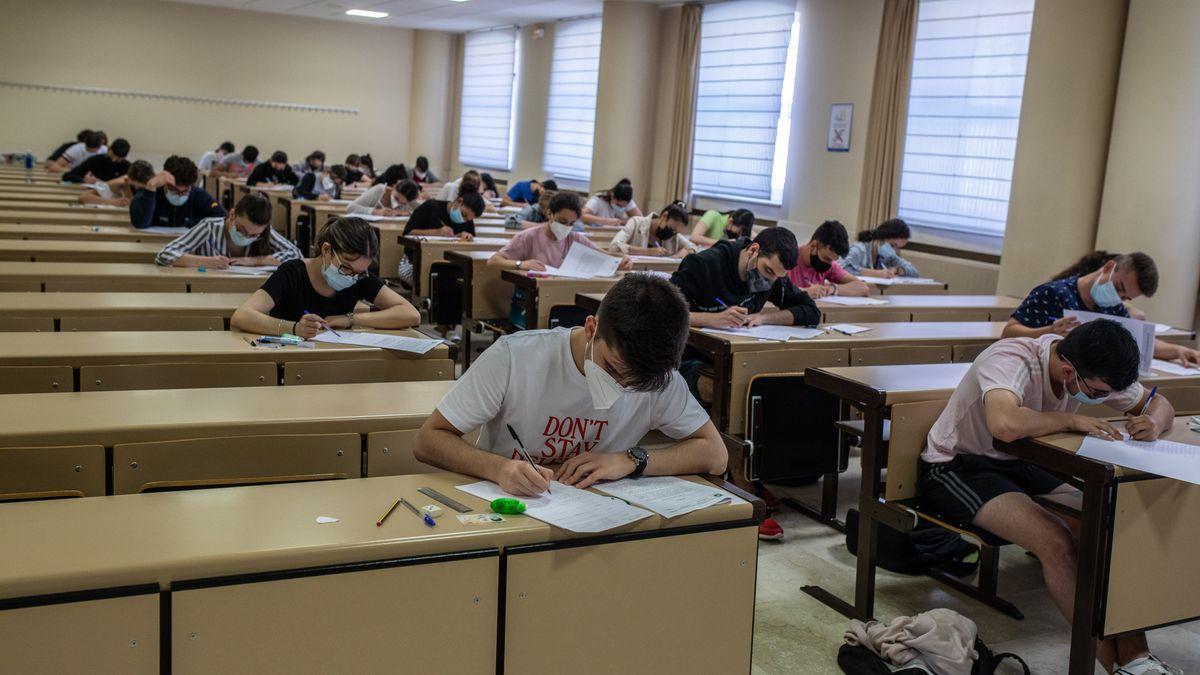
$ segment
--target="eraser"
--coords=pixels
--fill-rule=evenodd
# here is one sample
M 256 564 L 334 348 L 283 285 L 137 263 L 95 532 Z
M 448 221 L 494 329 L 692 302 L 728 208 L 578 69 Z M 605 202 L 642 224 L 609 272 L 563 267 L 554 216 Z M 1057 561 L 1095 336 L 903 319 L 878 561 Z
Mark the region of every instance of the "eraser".
M 433 504 L 429 504 L 422 507 L 422 511 L 434 518 L 442 517 L 443 511 L 439 506 Z

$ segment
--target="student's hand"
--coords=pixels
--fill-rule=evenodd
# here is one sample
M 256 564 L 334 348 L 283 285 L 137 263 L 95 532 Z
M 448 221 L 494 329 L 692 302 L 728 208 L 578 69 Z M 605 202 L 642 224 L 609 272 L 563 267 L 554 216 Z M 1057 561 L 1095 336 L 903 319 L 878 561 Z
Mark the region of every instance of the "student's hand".
M 132 200 L 128 197 L 122 197 L 111 200 L 111 204 L 118 206 L 129 206 Z
M 322 194 L 317 196 L 317 201 L 330 201 L 331 199 L 330 195 L 326 194 Z
M 618 266 L 618 270 L 626 271 L 631 270 L 633 265 L 633 261 L 627 256 L 623 256 Z
M 545 271 L 547 266 L 539 260 L 532 259 L 523 261 L 521 265 L 521 271 Z
M 1160 424 L 1150 415 L 1141 415 L 1130 417 L 1126 423 L 1126 428 L 1132 438 L 1139 441 L 1152 441 L 1157 439 L 1163 430 Z
M 151 190 L 155 190 L 160 187 L 167 186 L 175 186 L 175 178 L 169 171 L 160 171 L 145 184 L 145 188 Z
M 634 471 L 637 465 L 623 452 L 613 453 L 593 452 L 574 456 L 559 466 L 554 476 L 559 482 L 582 489 L 586 488 L 601 480 L 615 480 L 625 477 Z
M 272 264 L 274 263 L 269 257 L 263 256 L 254 257 L 246 256 L 233 258 L 228 259 L 230 266 L 247 266 L 254 267 Z
M 351 327 L 349 319 L 343 314 L 339 314 L 326 317 L 324 320 L 327 325 L 336 329 L 348 329 Z
M 1193 366 L 1200 365 L 1200 351 L 1182 346 L 1178 346 L 1176 353 L 1175 360 L 1182 365 L 1187 366 Z
M 1072 417 L 1070 430 L 1098 437 L 1105 440 L 1122 440 L 1123 436 L 1114 426 L 1105 420 L 1076 414 Z
M 765 324 L 765 314 L 759 312 L 748 317 L 742 327 L 750 328 Z
M 314 314 L 304 314 L 297 323 L 295 329 L 298 336 L 306 339 L 310 339 L 325 330 L 324 324 L 325 320 Z
M 899 274 L 898 270 L 895 268 L 886 268 L 880 271 L 881 277 L 889 279 L 893 278 Z
M 456 236 L 452 228 L 448 226 L 442 226 L 438 231 L 440 236 L 451 237 Z
M 97 178 L 89 171 L 82 179 L 83 182 L 87 184 L 93 184 L 99 182 Z
M 748 312 L 746 308 L 740 305 L 727 308 L 722 312 L 710 314 L 710 327 L 719 328 L 734 328 L 744 326 L 748 319 Z
M 815 299 L 823 298 L 833 294 L 833 287 L 829 285 L 824 285 L 818 284 L 802 289 L 810 298 Z
M 506 462 L 500 469 L 495 478 L 495 482 L 507 493 L 520 496 L 534 496 L 544 493 L 549 487 L 555 473 L 550 468 L 538 466 L 536 469 L 526 461 L 513 459 Z
M 1075 317 L 1064 316 L 1053 323 L 1050 327 L 1050 332 L 1064 337 L 1075 327 L 1080 324 Z
M 209 256 L 200 258 L 205 262 L 204 266 L 216 269 L 225 269 L 229 267 L 233 259 L 225 256 L 218 255 L 216 256 Z
M 474 235 L 469 232 L 464 231 L 458 235 L 459 240 L 468 242 L 474 240 Z

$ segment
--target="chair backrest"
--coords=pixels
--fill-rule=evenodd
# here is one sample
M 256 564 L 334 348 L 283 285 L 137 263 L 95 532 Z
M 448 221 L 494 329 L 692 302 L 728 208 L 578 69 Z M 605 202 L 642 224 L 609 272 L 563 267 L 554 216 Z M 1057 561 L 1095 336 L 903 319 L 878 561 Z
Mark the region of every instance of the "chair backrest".
M 60 321 L 60 332 L 94 331 L 224 331 L 226 322 L 221 316 L 181 316 L 167 315 L 98 316 L 63 316 Z
M 272 362 L 252 363 L 169 363 L 85 366 L 80 369 L 80 391 L 110 391 L 257 386 L 278 386 L 278 367 Z
M 352 433 L 316 435 L 276 435 L 210 438 L 114 445 L 113 453 L 113 494 L 124 494 L 177 489 L 351 478 L 361 477 L 361 435 Z
M 74 374 L 71 366 L 0 366 L 0 394 L 69 392 L 74 391 Z
M 957 345 L 953 346 L 953 356 L 952 358 L 954 363 L 969 363 L 974 361 L 976 357 L 990 345 L 986 344 L 978 344 L 976 345 Z
M 936 400 L 892 405 L 891 411 L 891 430 L 888 446 L 885 498 L 890 501 L 915 497 L 917 493 L 919 458 L 925 447 L 928 433 L 948 402 L 948 398 Z
M 105 462 L 105 447 L 98 445 L 79 446 L 29 447 L 0 448 L 0 502 L 9 501 L 72 497 L 101 496 L 105 494 L 106 467 Z
M 364 359 L 366 360 L 300 361 L 284 363 L 284 385 L 329 384 L 445 380 L 454 379 L 454 363 L 448 359 Z
M 841 323 L 845 322 L 866 323 L 909 322 L 912 317 L 911 313 L 867 308 L 828 308 L 824 310 L 824 323 Z
M 851 349 L 850 360 L 853 366 L 899 365 L 922 364 L 950 363 L 952 354 L 951 346 L 945 345 L 901 345 L 885 347 L 860 347 Z
M 51 317 L 7 317 L 0 324 L 0 332 L 55 332 L 54 319 Z
M 912 316 L 912 321 L 917 322 L 959 322 L 990 321 L 990 313 L 986 310 L 938 310 L 932 311 L 913 312 Z
M 747 438 L 752 441 L 754 450 L 747 473 L 753 478 L 766 481 L 812 477 L 839 471 L 843 468 L 838 451 L 838 432 L 830 421 L 838 418 L 840 404 L 837 398 L 825 392 L 805 385 L 802 373 L 759 374 L 751 378 L 747 387 Z
M 115 280 L 93 279 L 48 279 L 45 283 L 45 292 L 163 292 L 184 293 L 188 292 L 188 284 L 184 281 L 165 280 Z

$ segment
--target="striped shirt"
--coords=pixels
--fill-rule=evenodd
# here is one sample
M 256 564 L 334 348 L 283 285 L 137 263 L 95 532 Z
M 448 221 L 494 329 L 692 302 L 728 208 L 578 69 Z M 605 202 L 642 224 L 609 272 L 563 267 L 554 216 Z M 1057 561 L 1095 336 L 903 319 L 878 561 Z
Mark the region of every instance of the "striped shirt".
M 240 257 L 230 251 L 224 231 L 227 226 L 226 217 L 211 217 L 202 220 L 186 232 L 165 246 L 156 256 L 156 265 L 169 266 L 184 255 Z M 269 226 L 264 236 L 269 232 L 269 255 L 281 263 L 302 258 L 301 253 L 297 247 Z

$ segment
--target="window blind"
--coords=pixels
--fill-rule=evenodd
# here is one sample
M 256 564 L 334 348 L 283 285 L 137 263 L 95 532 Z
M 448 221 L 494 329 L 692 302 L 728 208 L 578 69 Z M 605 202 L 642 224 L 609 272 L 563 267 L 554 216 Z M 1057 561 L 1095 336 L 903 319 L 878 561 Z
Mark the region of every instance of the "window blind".
M 898 213 L 908 223 L 975 234 L 1003 237 L 1006 222 L 1034 5 L 1034 0 L 920 0 Z
M 794 3 L 765 0 L 742 0 L 705 6 L 702 15 L 692 179 L 693 192 L 710 196 L 776 201 L 781 197 L 791 96 L 795 76 Z
M 512 114 L 516 73 L 517 32 L 514 27 L 467 34 L 465 40 L 459 137 L 459 161 L 463 166 L 504 170 L 511 170 Z
M 595 113 L 600 54 L 602 20 L 597 17 L 560 22 L 555 28 L 543 164 L 545 171 L 557 177 L 589 182 L 593 148 Z

